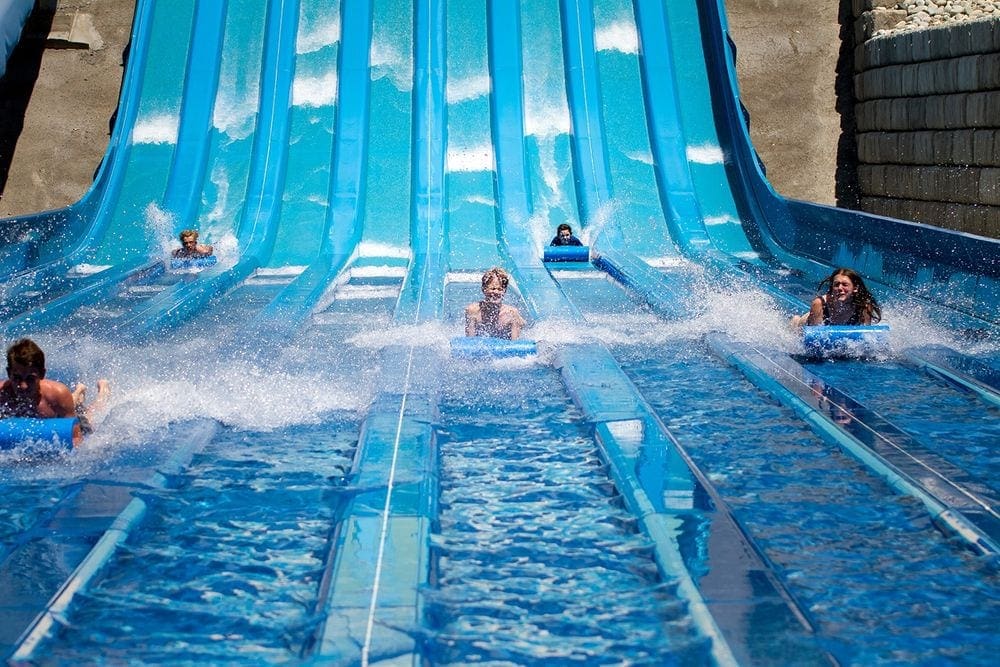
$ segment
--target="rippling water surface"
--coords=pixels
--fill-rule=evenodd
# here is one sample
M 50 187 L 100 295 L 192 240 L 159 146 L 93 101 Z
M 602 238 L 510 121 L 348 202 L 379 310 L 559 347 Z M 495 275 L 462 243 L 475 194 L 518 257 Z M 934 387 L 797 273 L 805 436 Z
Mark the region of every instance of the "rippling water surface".
M 692 345 L 666 344 L 655 349 L 619 349 L 628 373 L 696 462 L 711 478 L 743 524 L 776 566 L 792 594 L 800 600 L 816 625 L 821 642 L 839 659 L 848 664 L 993 664 L 1000 645 L 994 622 L 1000 617 L 1000 581 L 995 570 L 935 530 L 924 507 L 915 500 L 902 497 L 858 463 L 814 436 L 802 423 L 716 359 Z
M 441 467 L 440 529 L 433 539 L 438 568 L 438 586 L 427 595 L 436 631 L 431 644 L 431 661 L 444 664 L 703 664 L 707 659 L 706 645 L 694 635 L 683 604 L 676 599 L 674 581 L 661 581 L 647 540 L 635 532 L 635 519 L 619 505 L 588 428 L 567 398 L 557 375 L 549 369 L 510 369 L 455 373 L 449 379 L 439 432 Z

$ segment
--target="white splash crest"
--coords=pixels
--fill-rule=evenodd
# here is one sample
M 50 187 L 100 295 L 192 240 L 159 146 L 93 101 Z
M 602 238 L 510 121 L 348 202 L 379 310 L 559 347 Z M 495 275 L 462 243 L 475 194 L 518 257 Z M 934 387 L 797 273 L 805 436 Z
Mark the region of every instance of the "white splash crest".
M 412 66 L 410 58 L 401 53 L 392 45 L 384 43 L 373 39 L 370 51 L 370 68 L 372 80 L 374 81 L 387 76 L 395 87 L 402 92 L 409 92 L 412 88 Z
M 138 119 L 132 131 L 132 144 L 176 144 L 179 128 L 179 117 L 174 114 L 157 114 L 152 116 Z
M 336 71 L 330 71 L 320 76 L 308 77 L 296 77 L 293 83 L 292 96 L 292 104 L 296 106 L 313 108 L 332 105 L 336 102 L 338 94 L 338 77 Z
M 737 225 L 742 225 L 742 221 L 739 219 L 729 215 L 723 215 L 719 216 L 706 216 L 703 223 L 707 226 L 714 226 L 730 224 Z
M 599 27 L 595 31 L 595 46 L 598 51 L 617 51 L 627 54 L 638 54 L 638 36 L 634 22 L 623 20 L 618 20 L 608 25 Z
M 628 159 L 648 165 L 652 166 L 654 163 L 653 157 L 651 152 L 647 150 L 644 151 L 637 150 L 624 153 Z
M 407 259 L 410 257 L 410 249 L 406 247 L 395 246 L 379 242 L 365 241 L 359 244 L 358 255 L 364 257 L 385 257 Z
M 323 22 L 306 27 L 299 32 L 296 43 L 296 54 L 301 55 L 315 52 L 338 43 L 341 37 L 340 15 L 336 15 Z
M 715 145 L 704 144 L 700 146 L 688 146 L 686 152 L 688 161 L 700 164 L 720 164 L 724 163 L 724 153 L 720 147 Z
M 490 92 L 491 84 L 490 78 L 488 74 L 448 80 L 446 88 L 446 98 L 448 103 L 451 104 L 479 98 L 487 96 Z

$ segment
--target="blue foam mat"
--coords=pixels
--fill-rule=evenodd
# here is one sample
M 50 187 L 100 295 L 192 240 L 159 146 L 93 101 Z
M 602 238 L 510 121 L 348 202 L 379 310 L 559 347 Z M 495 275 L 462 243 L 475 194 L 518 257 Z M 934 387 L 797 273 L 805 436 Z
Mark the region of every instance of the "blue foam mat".
M 536 341 L 523 339 L 512 340 L 482 337 L 458 337 L 451 340 L 451 356 L 457 358 L 504 358 L 529 356 L 537 353 Z

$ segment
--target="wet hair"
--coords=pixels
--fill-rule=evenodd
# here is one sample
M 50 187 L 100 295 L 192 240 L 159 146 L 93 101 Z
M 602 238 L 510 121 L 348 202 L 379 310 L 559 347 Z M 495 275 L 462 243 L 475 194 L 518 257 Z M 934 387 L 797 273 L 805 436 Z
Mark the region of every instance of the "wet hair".
M 557 226 L 557 234 L 564 230 L 569 231 L 572 236 L 572 228 L 569 224 L 565 223 L 563 223 Z
M 481 280 L 481 286 L 483 291 L 491 281 L 495 279 L 499 280 L 503 289 L 506 290 L 508 286 L 510 278 L 508 273 L 503 269 L 499 267 L 493 267 L 484 273 Z
M 853 296 L 854 312 L 855 319 L 859 322 L 868 321 L 875 323 L 881 320 L 881 310 L 879 305 L 864 283 L 862 277 L 852 269 L 842 267 L 834 270 L 831 274 L 819 284 L 819 289 L 823 290 L 824 285 L 828 285 L 826 292 L 828 296 L 832 295 L 833 281 L 837 276 L 843 275 L 851 281 L 855 289 Z
M 189 229 L 185 229 L 180 232 L 179 237 L 180 241 L 183 243 L 184 239 L 188 237 L 193 237 L 196 242 L 200 234 L 197 230 Z
M 38 345 L 30 339 L 26 338 L 22 338 L 11 345 L 7 350 L 7 357 L 8 371 L 15 364 L 30 368 L 41 370 L 45 371 L 45 357 L 44 353 Z

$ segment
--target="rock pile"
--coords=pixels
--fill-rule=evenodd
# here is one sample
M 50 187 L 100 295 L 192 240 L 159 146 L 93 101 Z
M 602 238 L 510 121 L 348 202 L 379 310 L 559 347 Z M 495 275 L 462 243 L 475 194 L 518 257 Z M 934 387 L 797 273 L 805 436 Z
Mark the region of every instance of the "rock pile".
M 873 5 L 881 5 L 896 21 L 890 27 L 885 20 L 881 22 L 883 27 L 873 32 L 872 36 L 880 36 L 949 24 L 958 21 L 989 19 L 1000 20 L 1000 0 L 907 0 L 895 2 L 880 2 L 876 0 Z

